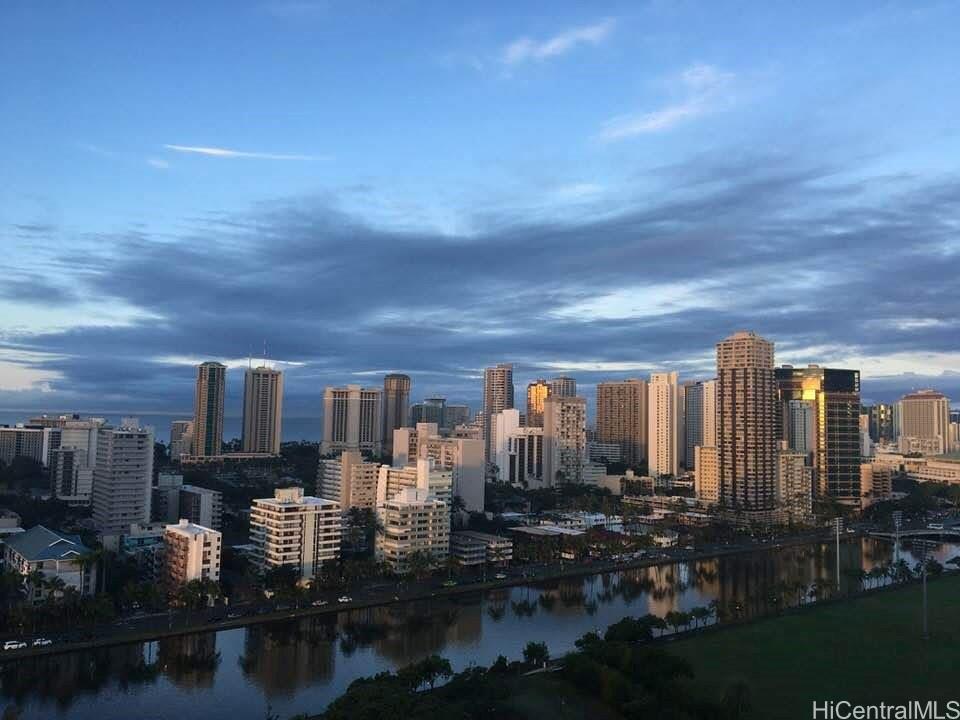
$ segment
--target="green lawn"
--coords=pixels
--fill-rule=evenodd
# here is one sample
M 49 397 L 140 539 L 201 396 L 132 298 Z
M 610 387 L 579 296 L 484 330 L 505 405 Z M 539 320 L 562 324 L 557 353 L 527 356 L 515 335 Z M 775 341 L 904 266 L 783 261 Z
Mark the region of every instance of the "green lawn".
M 546 673 L 518 678 L 512 683 L 510 705 L 516 710 L 529 718 L 545 718 L 549 720 L 582 720 L 586 718 L 593 720 L 621 720 L 621 716 L 608 708 L 597 699 L 582 695 L 574 688 L 561 680 L 558 673 Z
M 755 717 L 775 719 L 812 718 L 812 700 L 847 700 L 857 703 L 900 702 L 911 700 L 960 700 L 960 576 L 952 575 L 928 584 L 931 640 L 921 641 L 921 590 L 918 585 L 723 631 L 709 633 L 668 644 L 669 651 L 686 658 L 694 667 L 695 677 L 690 690 L 717 700 L 730 683 L 740 680 L 748 684 Z

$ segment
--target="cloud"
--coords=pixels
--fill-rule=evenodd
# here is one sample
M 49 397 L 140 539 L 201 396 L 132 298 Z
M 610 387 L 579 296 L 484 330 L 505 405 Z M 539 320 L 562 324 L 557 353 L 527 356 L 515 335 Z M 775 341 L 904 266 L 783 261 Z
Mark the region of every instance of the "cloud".
M 530 61 L 541 61 L 562 55 L 582 45 L 597 45 L 607 38 L 616 26 L 616 20 L 608 18 L 597 23 L 570 29 L 540 42 L 525 36 L 514 41 L 504 48 L 501 59 L 504 64 L 514 65 Z
M 675 83 L 682 97 L 679 101 L 656 110 L 618 116 L 607 121 L 598 135 L 598 139 L 604 142 L 618 141 L 638 135 L 668 130 L 684 122 L 715 111 L 730 104 L 732 100 L 731 90 L 735 77 L 732 73 L 722 71 L 714 66 L 699 64 L 685 69 L 677 78 Z
M 249 152 L 217 147 L 188 146 L 173 144 L 164 144 L 164 148 L 175 152 L 201 155 L 210 157 L 229 158 L 243 158 L 290 161 L 304 161 L 318 159 L 314 156 L 295 154 L 281 154 L 257 152 Z
M 737 328 L 752 328 L 776 342 L 779 362 L 859 363 L 864 372 L 864 397 L 887 400 L 916 385 L 931 384 L 960 399 L 960 376 L 937 373 L 957 364 L 955 317 L 960 317 L 960 251 L 954 219 L 960 211 L 960 178 L 942 177 L 892 184 L 862 173 L 860 168 L 811 164 L 807 156 L 743 154 L 729 149 L 715 156 L 699 156 L 649 175 L 654 191 L 614 211 L 586 205 L 570 215 L 505 213 L 462 218 L 470 233 L 439 232 L 426 227 L 377 225 L 342 209 L 343 196 L 299 197 L 259 204 L 239 213 L 212 212 L 181 222 L 176 235 L 154 235 L 140 228 L 89 237 L 89 247 L 58 244 L 56 285 L 90 300 L 83 310 L 72 296 L 50 293 L 47 278 L 22 275 L 18 293 L 47 298 L 59 321 L 0 335 L 0 360 L 56 375 L 53 394 L 35 401 L 65 409 L 98 408 L 176 410 L 191 407 L 194 360 L 227 357 L 238 367 L 267 340 L 270 356 L 285 362 L 287 409 L 293 415 L 319 415 L 323 385 L 355 381 L 357 373 L 388 366 L 413 376 L 413 400 L 436 394 L 477 406 L 481 397 L 477 368 L 500 361 L 515 361 L 518 386 L 539 374 L 573 371 L 582 385 L 674 367 L 690 378 L 712 375 L 714 343 Z M 114 307 L 132 308 L 121 323 L 79 324 L 79 320 Z M 230 371 L 227 412 L 239 413 L 242 373 Z

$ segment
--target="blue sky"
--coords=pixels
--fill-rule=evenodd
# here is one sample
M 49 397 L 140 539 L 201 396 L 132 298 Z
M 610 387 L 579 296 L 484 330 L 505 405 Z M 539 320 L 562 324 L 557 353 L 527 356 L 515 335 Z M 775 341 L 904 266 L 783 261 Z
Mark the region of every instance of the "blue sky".
M 407 371 L 414 377 L 414 399 L 434 393 L 476 402 L 482 365 L 515 361 L 518 381 L 560 372 L 575 374 L 587 390 L 598 380 L 674 367 L 690 378 L 710 375 L 712 343 L 740 326 L 758 329 L 777 343 L 778 360 L 860 366 L 867 397 L 887 400 L 912 387 L 934 385 L 959 398 L 960 148 L 960 5 L 956 3 L 454 3 L 279 0 L 253 3 L 4 3 L 0 11 L 0 237 L 8 265 L 0 291 L 0 408 L 185 410 L 190 406 L 191 361 L 215 357 L 236 364 L 265 341 L 288 372 L 289 407 L 295 414 L 316 414 L 323 384 L 376 381 L 382 371 Z

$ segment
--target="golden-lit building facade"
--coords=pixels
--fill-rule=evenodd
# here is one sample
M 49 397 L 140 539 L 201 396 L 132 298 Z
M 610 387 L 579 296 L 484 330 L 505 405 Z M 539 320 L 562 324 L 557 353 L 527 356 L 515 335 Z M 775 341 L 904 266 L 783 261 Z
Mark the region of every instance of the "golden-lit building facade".
M 526 425 L 529 427 L 543 427 L 544 402 L 550 393 L 550 385 L 545 379 L 539 379 L 534 382 L 529 383 L 527 387 L 526 408 Z

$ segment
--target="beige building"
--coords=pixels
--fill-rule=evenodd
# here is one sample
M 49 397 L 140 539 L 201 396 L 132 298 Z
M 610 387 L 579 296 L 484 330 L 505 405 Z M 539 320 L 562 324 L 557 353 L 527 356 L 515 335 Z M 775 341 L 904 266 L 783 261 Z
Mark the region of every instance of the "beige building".
M 249 453 L 279 454 L 280 450 L 282 429 L 283 375 L 280 371 L 264 366 L 246 369 L 245 374 L 242 436 L 242 451 Z
M 866 508 L 876 502 L 888 500 L 892 497 L 893 487 L 894 468 L 890 466 L 876 463 L 862 463 L 861 468 L 861 486 L 863 494 L 861 507 Z
M 904 396 L 900 402 L 900 448 L 902 452 L 921 452 L 932 455 L 945 454 L 951 451 L 950 426 L 950 403 L 948 398 L 941 393 L 931 389 L 925 389 Z
M 484 564 L 495 565 L 508 565 L 513 558 L 513 543 L 511 539 L 488 533 L 473 531 L 457 531 L 450 534 L 450 553 L 458 562 L 462 566 L 479 566 Z
M 777 468 L 778 397 L 774 371 L 774 344 L 752 332 L 739 331 L 717 344 L 717 439 L 719 483 L 721 500 L 728 508 L 748 513 L 769 513 L 776 508 L 775 488 Z
M 365 461 L 359 451 L 343 451 L 339 458 L 327 459 L 319 459 L 317 484 L 318 494 L 321 498 L 337 502 L 344 511 L 354 507 L 361 508 L 375 508 L 380 467 L 379 463 Z
M 194 419 L 193 456 L 214 456 L 222 454 L 222 447 L 226 366 L 218 362 L 204 362 L 197 367 L 197 376 L 195 394 Z
M 166 525 L 164 532 L 164 564 L 163 577 L 167 590 L 171 592 L 188 582 L 196 580 L 208 580 L 219 583 L 221 566 L 222 536 L 218 531 L 182 519 L 176 524 Z
M 648 389 L 646 381 L 639 379 L 629 379 L 623 381 L 598 383 L 596 390 L 596 440 L 601 443 L 613 443 L 619 445 L 622 460 L 629 465 L 636 465 L 647 459 L 648 436 Z
M 299 573 L 302 582 L 310 582 L 323 563 L 336 560 L 339 555 L 342 526 L 340 503 L 326 499 L 304 495 L 302 488 L 293 487 L 276 490 L 273 498 L 253 500 L 250 519 L 250 540 L 254 547 L 252 555 L 254 563 L 262 573 L 275 567 L 290 566 Z
M 194 424 L 193 420 L 176 420 L 171 423 L 170 434 L 170 456 L 172 460 L 178 460 L 181 455 L 189 455 L 193 454 L 193 446 Z
M 776 496 L 777 507 L 791 522 L 807 522 L 813 518 L 813 469 L 808 463 L 808 454 L 784 448 L 777 454 L 777 473 Z
M 695 456 L 695 491 L 697 499 L 702 502 L 710 504 L 718 503 L 720 499 L 718 457 L 717 448 L 712 446 L 696 446 L 694 450 Z
M 378 504 L 389 500 L 407 488 L 420 488 L 426 490 L 433 497 L 450 506 L 453 494 L 453 472 L 438 466 L 430 458 L 418 458 L 415 463 L 402 467 L 393 467 L 385 465 L 380 466 L 377 490 L 377 498 Z
M 459 497 L 465 510 L 472 512 L 480 512 L 484 511 L 485 495 L 485 478 L 482 442 L 474 439 L 460 438 L 442 438 L 435 434 L 426 438 L 421 444 L 418 450 L 418 458 L 425 458 L 434 462 L 434 466 L 451 473 L 452 481 L 452 492 L 454 497 Z
M 380 503 L 377 508 L 378 517 L 383 529 L 376 537 L 376 560 L 388 563 L 394 572 L 403 573 L 408 570 L 411 555 L 419 553 L 429 558 L 433 564 L 441 564 L 448 558 L 450 539 L 450 507 L 425 488 L 406 487 L 391 498 Z
M 648 419 L 647 423 L 648 433 L 647 449 L 649 474 L 654 477 L 667 475 L 677 476 L 679 472 L 681 449 L 680 433 L 682 410 L 681 394 L 677 372 L 652 373 L 648 389 Z
M 545 484 L 551 487 L 558 484 L 582 482 L 583 467 L 587 460 L 586 435 L 586 400 L 581 397 L 567 397 L 552 395 L 547 398 L 544 407 L 543 453 L 543 479 Z
M 382 390 L 378 388 L 363 388 L 358 385 L 349 385 L 344 387 L 326 387 L 324 394 L 323 438 L 320 451 L 322 455 L 350 450 L 357 450 L 379 456 L 382 450 Z

